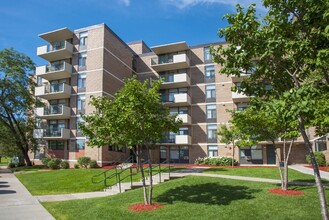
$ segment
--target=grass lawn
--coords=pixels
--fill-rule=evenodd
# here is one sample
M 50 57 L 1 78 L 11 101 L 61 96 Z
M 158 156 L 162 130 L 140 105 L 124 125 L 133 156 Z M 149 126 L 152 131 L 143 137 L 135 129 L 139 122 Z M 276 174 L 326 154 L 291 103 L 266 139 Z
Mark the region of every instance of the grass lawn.
M 42 165 L 37 165 L 33 166 L 26 166 L 18 167 L 10 168 L 10 170 L 12 170 L 14 172 L 28 172 L 37 171 L 44 170 L 44 166 Z
M 10 158 L 1 157 L 0 167 L 1 166 L 7 166 L 9 161 L 10 161 Z
M 277 167 L 269 168 L 271 167 L 264 168 L 258 167 L 252 168 L 248 168 L 239 167 L 235 168 L 211 168 L 204 171 L 203 173 L 208 173 L 226 175 L 242 176 L 251 177 L 265 178 L 272 179 L 280 179 L 280 177 L 279 172 Z M 304 174 L 299 172 L 292 169 L 289 169 L 288 176 L 289 174 L 289 181 L 315 182 L 314 181 L 314 179 L 313 175 Z M 324 181 L 322 182 L 326 182 L 328 181 Z
M 16 174 L 16 176 L 25 186 L 29 190 L 32 195 L 44 195 L 65 194 L 72 193 L 87 192 L 100 191 L 104 189 L 104 185 L 102 181 L 104 175 L 102 175 L 95 179 L 96 182 L 101 180 L 101 182 L 97 184 L 93 184 L 91 181 L 92 176 L 96 175 L 105 171 L 101 169 L 68 169 L 66 170 L 53 170 L 41 172 L 25 173 Z M 138 181 L 141 179 L 140 175 L 133 175 L 133 181 Z M 114 184 L 116 179 L 112 178 L 112 179 L 107 181 L 107 184 Z M 126 178 L 123 182 L 129 182 L 131 178 Z M 124 177 L 129 172 L 128 170 L 120 177 Z M 174 170 L 181 168 L 172 168 Z M 114 171 L 111 172 L 114 173 Z
M 154 202 L 164 204 L 163 208 L 148 212 L 135 213 L 128 210 L 129 205 L 143 202 L 143 194 L 142 189 L 131 190 L 125 193 L 107 197 L 91 199 L 56 202 L 42 203 L 47 210 L 57 219 L 132 219 L 136 220 L 145 219 L 178 219 L 182 220 L 187 219 L 238 219 L 242 220 L 257 219 L 313 219 L 321 219 L 318 196 L 315 187 L 293 187 L 291 188 L 304 191 L 305 195 L 301 196 L 292 196 L 274 195 L 267 192 L 267 190 L 278 186 L 273 184 L 243 181 L 206 177 L 189 176 L 184 178 L 174 180 L 163 183 L 154 187 Z

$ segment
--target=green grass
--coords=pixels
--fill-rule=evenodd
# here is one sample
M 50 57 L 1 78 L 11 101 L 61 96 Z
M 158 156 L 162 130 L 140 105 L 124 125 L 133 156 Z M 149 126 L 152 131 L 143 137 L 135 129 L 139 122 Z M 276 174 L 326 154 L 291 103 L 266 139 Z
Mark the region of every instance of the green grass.
M 248 168 L 239 167 L 237 168 L 211 168 L 204 171 L 203 173 L 219 174 L 224 175 L 242 176 L 251 177 L 263 178 L 274 179 L 278 179 L 279 181 L 280 177 L 279 172 L 277 167 L 269 168 L 264 168 L 258 167 L 252 168 L 248 167 Z M 304 174 L 294 170 L 290 169 L 289 168 L 288 176 L 289 174 L 289 181 L 291 181 L 314 182 L 314 178 L 312 175 Z M 322 182 L 326 182 L 328 181 L 324 181 Z
M 158 185 L 154 186 L 154 202 L 163 204 L 165 207 L 149 212 L 135 213 L 128 210 L 129 205 L 143 202 L 143 194 L 142 189 L 138 189 L 126 192 L 118 195 L 101 198 L 56 202 L 42 203 L 47 210 L 57 219 L 109 219 L 113 220 L 118 219 L 132 219 L 136 220 L 147 219 L 178 219 L 182 220 L 186 219 L 190 220 L 197 219 L 238 219 L 242 220 L 257 219 L 297 219 L 321 219 L 318 196 L 315 187 L 294 187 L 292 188 L 304 191 L 305 195 L 301 196 L 290 196 L 274 195 L 267 192 L 267 189 L 279 187 L 274 184 L 243 181 L 206 177 L 189 176 L 181 179 L 174 180 Z
M 102 180 L 104 179 L 104 175 L 101 175 L 94 179 L 95 182 L 100 182 L 97 184 L 93 184 L 90 179 L 95 175 L 99 174 L 105 171 L 101 169 L 68 169 L 66 170 L 54 170 L 41 172 L 25 173 L 16 174 L 16 176 L 25 186 L 29 190 L 32 195 L 46 195 L 65 194 L 72 193 L 89 192 L 100 191 L 104 189 L 104 184 Z M 133 181 L 139 181 L 141 178 L 140 174 L 133 176 Z M 116 182 L 115 178 L 107 180 L 107 185 L 113 184 Z M 128 169 L 121 174 L 121 179 L 129 174 L 129 170 Z M 129 182 L 131 178 L 127 177 L 123 182 Z M 108 176 L 115 173 L 112 171 L 106 174 Z M 180 168 L 173 168 L 174 171 Z M 157 168 L 153 170 L 157 171 Z
M 9 168 L 14 172 L 28 172 L 37 171 L 44 170 L 44 166 L 42 165 L 37 165 L 33 166 L 25 166 L 19 167 Z
M 10 160 L 10 158 L 1 157 L 0 167 L 1 166 L 7 166 Z

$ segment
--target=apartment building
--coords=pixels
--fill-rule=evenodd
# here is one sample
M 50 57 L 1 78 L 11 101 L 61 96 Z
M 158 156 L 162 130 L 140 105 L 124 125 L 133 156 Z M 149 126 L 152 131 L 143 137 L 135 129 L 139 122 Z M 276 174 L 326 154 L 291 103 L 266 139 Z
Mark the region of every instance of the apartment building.
M 88 156 L 98 161 L 102 165 L 127 158 L 130 154 L 129 149 L 119 149 L 115 146 L 104 146 L 100 148 L 92 148 L 86 145 L 86 137 L 82 136 L 76 123 L 81 121 L 80 113 L 89 114 L 94 110 L 88 103 L 91 96 L 108 96 L 113 98 L 115 92 L 123 86 L 123 80 L 135 74 L 142 81 L 146 79 L 161 79 L 163 83 L 160 90 L 161 98 L 172 114 L 176 114 L 184 121 L 177 134 L 166 130 L 166 136 L 152 151 L 152 162 L 159 162 L 170 159 L 178 163 L 193 163 L 198 157 L 213 156 L 232 156 L 232 147 L 220 142 L 217 133 L 217 128 L 223 124 L 227 124 L 230 119 L 230 114 L 226 109 L 233 109 L 242 110 L 247 107 L 250 97 L 231 91 L 232 86 L 239 86 L 239 82 L 249 74 L 238 77 L 229 77 L 218 74 L 220 66 L 213 62 L 210 52 L 210 45 L 217 45 L 226 43 L 211 43 L 189 47 L 186 42 L 179 42 L 151 47 L 147 46 L 144 41 L 125 43 L 112 31 L 105 24 L 101 24 L 73 31 L 65 28 L 38 35 L 48 42 L 47 46 L 38 47 L 37 54 L 50 63 L 46 66 L 36 67 L 36 77 L 38 85 L 34 94 L 45 102 L 45 107 L 35 109 L 39 128 L 35 132 L 35 137 L 39 139 L 40 153 L 65 159 L 73 164 L 80 156 Z M 241 149 L 235 148 L 235 158 L 242 164 L 278 164 L 274 146 L 267 142 L 261 142 L 257 146 Z M 290 163 L 305 163 L 306 148 L 300 138 L 293 146 Z M 282 144 L 277 150 L 280 158 L 282 152 Z M 311 139 L 316 138 L 311 135 Z

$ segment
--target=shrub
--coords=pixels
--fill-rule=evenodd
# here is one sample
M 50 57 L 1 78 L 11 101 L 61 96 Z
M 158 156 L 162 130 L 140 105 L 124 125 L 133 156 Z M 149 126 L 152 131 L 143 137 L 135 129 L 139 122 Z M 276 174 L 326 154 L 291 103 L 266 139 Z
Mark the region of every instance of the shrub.
M 315 159 L 319 167 L 320 166 L 326 166 L 326 162 L 325 155 L 321 152 L 314 152 Z M 310 155 L 307 155 L 306 158 L 307 163 L 311 165 L 311 160 Z
M 89 167 L 92 168 L 99 168 L 99 167 L 96 160 L 91 160 L 89 164 Z
M 46 157 L 41 160 L 43 161 L 41 161 L 44 166 L 48 168 L 48 162 L 52 159 L 50 158 Z
M 68 169 L 69 167 L 69 162 L 67 161 L 62 161 L 60 164 L 61 169 Z
M 74 168 L 77 169 L 81 168 L 80 167 L 79 164 L 74 164 Z
M 15 163 L 11 162 L 7 164 L 9 165 L 6 167 L 11 168 L 13 168 L 17 165 Z
M 80 166 L 86 168 L 87 168 L 91 160 L 90 157 L 82 157 L 78 158 L 78 161 L 77 161 Z
M 194 163 L 197 164 L 211 165 L 218 166 L 231 166 L 232 164 L 232 158 L 230 157 L 208 157 L 200 158 L 200 157 L 196 159 Z M 239 164 L 238 163 L 235 159 L 234 161 L 234 164 L 235 166 Z
M 60 167 L 61 161 L 62 163 L 61 159 L 57 158 L 51 158 L 53 159 L 49 159 L 51 160 L 49 161 L 47 166 L 52 169 L 59 169 Z

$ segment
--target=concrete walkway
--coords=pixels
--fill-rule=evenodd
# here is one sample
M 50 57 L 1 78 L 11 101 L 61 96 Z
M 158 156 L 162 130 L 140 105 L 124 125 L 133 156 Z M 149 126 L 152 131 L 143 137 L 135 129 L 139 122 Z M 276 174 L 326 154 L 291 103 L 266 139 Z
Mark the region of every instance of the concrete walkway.
M 0 220 L 41 220 L 52 220 L 54 219 L 43 206 L 39 203 L 37 199 L 30 194 L 30 193 L 10 171 L 6 169 L 0 169 Z
M 289 165 L 289 168 L 293 169 L 302 173 L 309 174 L 314 176 L 314 173 L 312 168 L 305 167 L 304 165 Z M 329 172 L 321 171 L 320 170 L 320 175 L 322 179 L 329 180 Z

